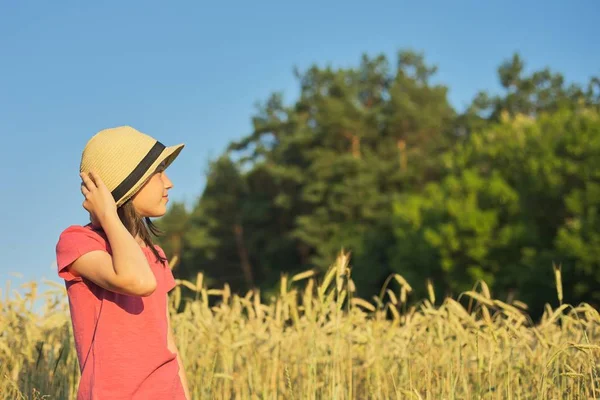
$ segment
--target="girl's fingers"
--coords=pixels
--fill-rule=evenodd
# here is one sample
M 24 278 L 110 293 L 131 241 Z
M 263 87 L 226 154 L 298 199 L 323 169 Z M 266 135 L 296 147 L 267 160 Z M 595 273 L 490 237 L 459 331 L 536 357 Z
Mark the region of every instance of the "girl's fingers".
M 87 197 L 87 194 L 90 192 L 85 185 L 85 184 L 82 183 L 81 187 L 81 191 L 83 195 Z
M 96 187 L 96 186 L 94 183 L 87 174 L 83 173 L 80 173 L 80 175 L 87 189 L 91 191 L 92 189 Z
M 96 186 L 97 187 L 101 187 L 103 184 L 103 182 L 99 176 L 95 171 L 92 171 L 90 172 L 91 178 Z

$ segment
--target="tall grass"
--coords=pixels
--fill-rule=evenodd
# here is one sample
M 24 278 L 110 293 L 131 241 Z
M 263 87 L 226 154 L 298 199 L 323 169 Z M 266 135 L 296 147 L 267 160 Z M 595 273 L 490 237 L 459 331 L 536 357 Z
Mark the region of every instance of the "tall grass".
M 390 276 L 379 296 L 368 300 L 354 297 L 355 288 L 348 266 L 348 256 L 342 252 L 326 275 L 317 280 L 312 272 L 282 278 L 278 295 L 263 304 L 257 291 L 241 297 L 231 293 L 227 285 L 221 289 L 206 289 L 200 273 L 196 282 L 181 281 L 170 297 L 171 310 L 184 309 L 171 315 L 177 342 L 184 361 L 194 399 L 600 399 L 600 314 L 586 303 L 574 307 L 564 304 L 555 309 L 547 305 L 540 323 L 533 325 L 527 315 L 525 305 L 516 301 L 510 304 L 491 298 L 487 284 L 479 281 L 473 290 L 461 295 L 470 304 L 465 308 L 455 299 L 447 298 L 437 305 L 431 285 L 428 298 L 415 305 L 406 305 L 413 287 L 399 275 Z M 74 399 L 78 377 L 77 362 L 63 289 L 38 295 L 35 283 L 30 283 L 25 297 L 3 293 L 0 320 L 0 399 Z M 41 315 L 32 311 L 32 303 L 42 295 L 47 304 Z M 183 287 L 196 297 L 182 304 Z M 562 302 L 559 268 L 555 269 L 559 298 Z

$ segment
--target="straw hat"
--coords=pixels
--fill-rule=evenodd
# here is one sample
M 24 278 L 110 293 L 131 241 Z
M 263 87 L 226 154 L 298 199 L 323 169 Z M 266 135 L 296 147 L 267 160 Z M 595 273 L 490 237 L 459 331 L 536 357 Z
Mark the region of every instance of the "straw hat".
M 88 173 L 92 170 L 96 171 L 112 194 L 118 208 L 132 197 L 146 182 L 161 163 L 165 160 L 168 167 L 184 147 L 184 143 L 167 147 L 157 140 L 129 126 L 122 126 L 103 130 L 97 133 L 89 140 L 84 149 L 81 157 L 80 172 Z

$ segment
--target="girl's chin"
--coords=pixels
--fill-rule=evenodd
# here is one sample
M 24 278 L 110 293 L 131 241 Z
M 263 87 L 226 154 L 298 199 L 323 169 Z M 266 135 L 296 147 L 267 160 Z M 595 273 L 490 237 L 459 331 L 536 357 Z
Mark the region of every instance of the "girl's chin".
M 165 215 L 167 211 L 166 204 L 166 202 L 162 202 L 164 203 L 160 205 L 151 211 L 148 211 L 143 214 L 142 217 L 155 218 L 161 217 Z

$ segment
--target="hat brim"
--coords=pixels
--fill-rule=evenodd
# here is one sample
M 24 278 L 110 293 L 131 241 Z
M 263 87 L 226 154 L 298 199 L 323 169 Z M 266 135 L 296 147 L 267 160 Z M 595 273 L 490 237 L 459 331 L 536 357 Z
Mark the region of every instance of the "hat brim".
M 131 198 L 144 186 L 154 173 L 160 164 L 165 160 L 165 170 L 174 161 L 185 146 L 185 143 L 176 145 L 165 147 L 159 156 L 138 181 L 137 183 L 118 200 L 115 202 L 118 208 Z

